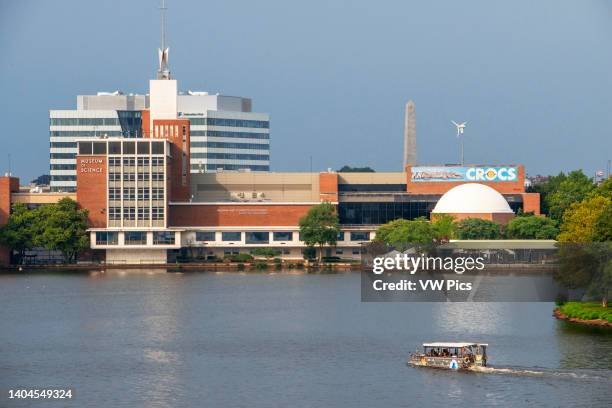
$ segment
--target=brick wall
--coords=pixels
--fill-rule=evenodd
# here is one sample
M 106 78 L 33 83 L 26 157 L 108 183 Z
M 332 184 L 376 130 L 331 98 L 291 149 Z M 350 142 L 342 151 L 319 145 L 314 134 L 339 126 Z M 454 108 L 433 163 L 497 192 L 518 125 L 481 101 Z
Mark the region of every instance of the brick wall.
M 320 201 L 328 201 L 334 203 L 338 202 L 338 173 L 320 173 L 319 177 L 319 181 Z
M 200 226 L 205 227 L 226 226 L 244 227 L 297 226 L 300 218 L 306 215 L 311 205 L 265 205 L 215 204 L 213 205 L 170 205 L 170 219 L 169 225 L 173 227 L 187 227 Z
M 77 156 L 77 201 L 80 207 L 89 211 L 89 226 L 97 228 L 105 228 L 107 224 L 107 156 Z
M 171 144 L 171 148 L 170 171 L 167 176 L 170 184 L 168 201 L 188 201 L 190 197 L 190 124 L 189 119 L 169 119 L 167 120 L 153 120 L 153 128 L 150 134 L 152 138 L 160 138 L 167 139 Z M 185 154 L 185 169 L 183 169 L 183 154 Z M 185 140 L 183 140 L 183 128 L 185 132 Z
M 10 215 L 11 205 L 11 193 L 15 193 L 19 191 L 19 179 L 14 177 L 5 177 L 0 177 L 0 226 L 5 225 L 8 221 Z M 10 251 L 8 248 L 0 247 L 0 265 L 8 265 L 10 262 Z
M 522 193 L 523 203 L 523 212 L 532 212 L 536 215 L 541 215 L 540 208 L 540 193 Z

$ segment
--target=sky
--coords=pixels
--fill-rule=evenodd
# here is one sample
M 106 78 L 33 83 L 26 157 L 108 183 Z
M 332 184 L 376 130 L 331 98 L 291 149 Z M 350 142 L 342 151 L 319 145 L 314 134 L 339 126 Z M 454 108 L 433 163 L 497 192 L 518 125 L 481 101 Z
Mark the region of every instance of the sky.
M 370 166 L 379 171 L 401 171 L 404 104 L 411 98 L 416 102 L 418 163 L 427 165 L 459 162 L 459 146 L 451 120 L 468 122 L 465 134 L 465 158 L 468 163 L 499 164 L 525 164 L 528 175 L 551 174 L 580 168 L 590 175 L 605 167 L 612 154 L 612 3 L 606 0 L 462 0 L 378 0 L 312 0 L 299 2 L 288 0 L 167 0 L 167 41 L 170 47 L 170 67 L 180 89 L 252 97 L 254 110 L 271 114 L 271 166 L 273 171 L 309 171 L 311 157 L 313 170 L 339 169 L 342 165 Z M 76 95 L 118 90 L 128 93 L 147 93 L 148 80 L 154 78 L 160 37 L 159 0 L 0 0 L 0 171 L 7 172 L 10 153 L 13 173 L 26 181 L 48 171 L 48 109 L 76 109 Z

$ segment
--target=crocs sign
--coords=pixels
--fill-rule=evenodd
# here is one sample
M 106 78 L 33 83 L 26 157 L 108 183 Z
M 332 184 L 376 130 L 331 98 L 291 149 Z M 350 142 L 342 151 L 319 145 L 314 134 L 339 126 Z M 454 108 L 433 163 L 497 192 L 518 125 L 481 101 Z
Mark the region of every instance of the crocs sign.
M 467 167 L 450 166 L 446 167 L 411 167 L 411 181 L 414 182 L 511 182 L 518 180 L 518 168 L 513 166 L 501 167 Z

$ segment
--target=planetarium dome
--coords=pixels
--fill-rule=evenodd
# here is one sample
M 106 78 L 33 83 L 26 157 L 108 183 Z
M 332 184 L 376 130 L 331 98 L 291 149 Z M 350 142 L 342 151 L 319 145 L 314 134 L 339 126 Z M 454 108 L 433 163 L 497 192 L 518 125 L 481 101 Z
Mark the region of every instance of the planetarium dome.
M 455 187 L 446 192 L 438 201 L 432 213 L 445 214 L 514 214 L 504 196 L 494 189 L 486 185 L 475 183 L 466 183 Z

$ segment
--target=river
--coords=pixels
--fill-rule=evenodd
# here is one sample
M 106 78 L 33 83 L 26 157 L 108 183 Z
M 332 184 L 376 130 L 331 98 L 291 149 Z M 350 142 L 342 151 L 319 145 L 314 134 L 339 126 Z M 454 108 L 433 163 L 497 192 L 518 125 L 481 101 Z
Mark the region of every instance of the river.
M 284 273 L 167 273 L 163 271 L 89 272 L 41 272 L 0 276 L 0 406 L 135 407 L 359 407 L 470 406 L 610 406 L 612 391 L 612 331 L 580 327 L 552 318 L 553 303 L 361 303 L 359 273 L 320 274 Z M 407 355 L 423 341 L 488 341 L 490 369 L 482 373 L 454 372 L 406 366 Z M 8 388 L 72 388 L 74 399 L 49 403 L 7 399 Z

